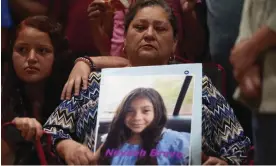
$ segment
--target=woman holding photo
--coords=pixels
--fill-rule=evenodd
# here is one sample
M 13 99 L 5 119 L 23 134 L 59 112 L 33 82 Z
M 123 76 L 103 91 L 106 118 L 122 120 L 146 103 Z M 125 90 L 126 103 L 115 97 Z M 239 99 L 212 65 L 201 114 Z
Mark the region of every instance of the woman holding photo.
M 130 92 L 123 100 L 117 109 L 116 114 L 112 121 L 110 130 L 105 141 L 96 152 L 98 164 L 103 165 L 159 165 L 184 165 L 188 164 L 189 158 L 189 146 L 190 134 L 171 130 L 165 128 L 167 120 L 167 111 L 163 100 L 160 94 L 156 90 L 149 88 L 137 88 Z M 117 150 L 117 155 L 113 152 Z
M 95 67 L 94 62 L 99 69 L 96 61 L 87 57 L 83 57 L 78 59 L 69 79 L 66 84 L 63 93 L 67 100 L 63 101 L 49 118 L 44 127 L 45 130 L 55 133 L 53 141 L 54 151 L 68 164 L 90 164 L 93 160 L 93 151 L 95 144 L 95 138 L 96 120 L 98 108 L 100 74 L 94 72 L 90 73 Z M 128 58 L 130 66 L 143 66 L 164 65 L 169 64 L 174 55 L 176 49 L 178 33 L 176 19 L 168 5 L 162 0 L 145 0 L 139 1 L 131 7 L 125 17 L 125 34 L 124 51 Z M 205 75 L 202 81 L 202 151 L 207 157 L 203 164 L 209 165 L 212 164 L 242 164 L 246 163 L 246 155 L 250 146 L 250 141 L 244 134 L 241 126 L 232 109 L 225 99 Z M 70 99 L 71 93 L 71 89 L 75 84 L 75 96 Z M 80 91 L 81 82 L 83 82 L 83 90 Z M 138 158 L 137 162 L 145 163 Z M 116 145 L 124 142 L 117 142 Z M 147 160 L 150 158 L 143 158 Z

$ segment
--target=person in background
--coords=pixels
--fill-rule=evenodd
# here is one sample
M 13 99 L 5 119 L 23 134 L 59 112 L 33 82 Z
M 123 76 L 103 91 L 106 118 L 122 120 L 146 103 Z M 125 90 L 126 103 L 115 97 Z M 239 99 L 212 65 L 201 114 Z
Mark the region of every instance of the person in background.
M 180 33 L 181 31 L 183 32 L 179 34 L 179 40 L 182 40 L 181 41 L 178 45 L 178 46 L 180 50 L 180 57 L 183 57 L 188 60 L 192 62 L 198 62 L 200 63 L 204 61 L 206 54 L 205 50 L 206 46 L 206 39 L 207 35 L 206 35 L 199 16 L 198 6 L 200 6 L 201 5 L 200 0 L 197 0 L 193 2 L 194 8 L 194 10 L 186 10 L 185 5 L 185 0 L 179 0 L 175 1 L 171 0 L 167 0 L 167 1 L 172 7 L 175 12 L 175 10 L 174 9 L 180 8 L 180 10 L 178 9 L 178 13 L 176 13 L 176 16 L 180 15 L 180 21 L 178 21 L 179 25 L 179 29 Z
M 79 89 L 82 84 L 66 84 L 63 93 L 64 96 L 69 99 L 62 102 L 44 125 L 44 131 L 53 133 L 53 151 L 63 160 L 67 163 L 74 164 L 89 164 L 93 158 L 93 151 L 95 144 L 95 134 L 96 120 L 98 108 L 100 73 L 96 72 L 92 72 L 86 82 L 87 87 L 71 98 L 71 94 L 66 91 L 68 87 L 72 89 L 74 85 Z M 175 51 L 177 42 L 177 21 L 171 10 L 163 0 L 146 0 L 144 1 L 138 1 L 129 11 L 125 17 L 125 53 L 130 62 L 129 66 L 167 65 L 170 61 L 170 58 Z M 202 128 L 203 129 L 202 136 L 203 138 L 202 143 L 203 151 L 207 157 L 203 164 L 241 164 L 246 162 L 246 155 L 250 145 L 250 141 L 243 133 L 243 129 L 234 114 L 232 109 L 225 99 L 206 76 L 202 79 L 203 85 L 202 99 L 203 103 L 202 108 L 203 117 Z M 73 69 L 69 82 L 77 79 L 80 80 L 86 75 L 82 75 L 84 72 L 88 76 L 91 71 L 91 66 L 92 62 L 85 58 L 80 58 Z M 224 109 L 220 109 L 222 105 Z
M 276 1 L 272 0 L 257 1 L 253 0 L 245 0 L 240 28 L 239 36 L 234 47 L 233 48 L 230 60 L 233 66 L 233 72 L 235 77 L 239 84 L 238 88 L 234 96 L 235 99 L 240 101 L 253 111 L 252 118 L 253 136 L 255 151 L 254 164 L 259 165 L 276 165 L 275 155 L 276 149 L 276 128 L 275 130 L 276 122 L 276 69 L 275 65 L 276 61 Z
M 41 130 L 42 128 L 41 124 L 45 123 L 46 120 L 60 101 L 59 96 L 60 93 L 67 76 L 65 70 L 66 68 L 60 66 L 65 62 L 64 58 L 67 50 L 66 43 L 62 34 L 62 28 L 60 24 L 52 21 L 47 16 L 35 16 L 27 18 L 19 24 L 14 35 L 11 39 L 11 44 L 12 56 L 8 59 L 9 65 L 8 73 L 4 76 L 6 77 L 2 86 L 1 110 L 1 124 L 12 121 L 15 125 L 17 129 L 21 131 L 21 135 L 27 141 L 31 141 L 35 133 L 39 138 L 42 134 Z M 3 152 L 2 155 L 8 155 L 12 151 L 19 152 L 21 147 L 15 147 L 19 149 L 6 149 L 7 153 Z M 25 155 L 21 150 L 21 153 L 16 155 L 16 160 L 17 160 Z
M 2 85 L 3 80 L 2 76 L 6 74 L 8 69 L 7 63 L 7 59 L 9 39 L 9 32 L 13 25 L 14 24 L 12 18 L 11 14 L 8 0 L 2 0 L 1 3 L 1 62 L 2 68 L 1 66 L 2 71 L 1 76 L 2 80 L 1 85 Z
M 7 51 L 8 41 L 8 30 L 13 26 L 13 22 L 12 17 L 10 12 L 10 8 L 9 5 L 8 0 L 4 0 L 2 1 L 1 2 L 1 36 L 2 34 L 1 39 L 1 52 L 3 51 Z
M 73 60 L 78 57 L 88 54 L 91 56 L 109 55 L 110 47 L 110 41 L 113 28 L 113 12 L 109 12 L 108 6 L 104 2 L 103 0 L 84 0 L 80 1 L 70 0 L 66 1 L 60 0 L 51 1 L 53 0 L 29 0 L 23 1 L 17 0 L 13 0 L 10 4 L 13 13 L 16 17 L 17 23 L 21 21 L 25 18 L 29 16 L 38 15 L 47 15 L 52 19 L 56 20 L 62 24 L 64 28 L 64 33 L 67 38 L 69 43 L 69 47 L 73 53 L 74 57 Z
M 48 11 L 47 8 L 40 3 L 36 0 L 27 0 L 21 1 L 23 0 L 9 0 L 8 2 L 14 22 L 15 26 L 16 25 L 20 24 L 23 20 L 30 16 L 41 15 L 46 15 L 47 11 Z
M 110 55 L 112 56 L 116 56 L 125 57 L 126 59 L 123 49 L 124 37 L 124 19 L 125 15 L 128 11 L 128 9 L 124 9 L 126 10 L 121 10 L 115 11 L 114 15 L 113 30 L 111 41 L 111 46 Z M 134 4 L 137 1 L 135 0 L 130 0 L 128 1 L 130 5 L 130 6 Z
M 244 129 L 246 135 L 250 138 L 252 138 L 251 113 L 249 109 L 233 99 L 233 94 L 237 85 L 237 83 L 233 76 L 231 62 L 230 64 L 229 58 L 233 47 L 238 36 L 242 10 L 243 4 L 243 0 L 219 0 L 221 1 L 213 0 L 202 0 L 201 3 L 205 5 L 207 9 L 206 14 L 207 22 L 207 26 L 209 34 L 209 50 L 211 57 L 213 63 L 219 64 L 225 69 L 226 75 L 226 98 L 234 110 L 236 115 Z M 187 11 L 194 10 L 197 0 L 181 0 L 185 2 L 184 10 Z
M 104 56 L 109 55 L 110 49 L 110 43 L 113 27 L 113 14 L 103 0 L 84 0 L 80 1 L 70 0 L 66 1 L 58 0 L 54 1 L 48 0 L 39 0 L 48 10 L 48 15 L 52 18 L 57 19 L 65 27 L 64 32 L 69 42 L 69 47 L 72 51 L 74 55 L 74 59 L 78 57 L 86 55 L 93 56 Z

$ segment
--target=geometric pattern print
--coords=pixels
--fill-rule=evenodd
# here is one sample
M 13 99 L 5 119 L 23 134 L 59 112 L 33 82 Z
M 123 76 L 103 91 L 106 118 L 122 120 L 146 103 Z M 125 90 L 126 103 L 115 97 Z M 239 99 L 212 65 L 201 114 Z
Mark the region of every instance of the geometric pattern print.
M 83 142 L 83 144 L 87 145 L 91 150 L 94 148 L 95 142 L 95 133 L 97 117 L 98 100 L 95 101 L 91 100 L 81 108 L 79 112 L 79 115 L 76 126 L 76 132 L 78 139 L 79 137 L 79 142 Z
M 202 107 L 203 111 L 202 118 L 202 147 L 204 152 L 208 155 L 218 157 L 228 162 L 228 164 L 244 164 L 247 159 L 246 157 L 250 147 L 251 143 L 248 137 L 245 136 L 242 128 L 232 109 L 229 105 L 225 99 L 220 93 L 213 85 L 208 77 L 204 76 L 203 79 L 203 89 L 202 100 L 203 102 Z
M 53 141 L 54 153 L 55 151 L 55 147 L 57 141 L 65 139 L 73 139 L 85 145 L 92 150 L 94 149 L 95 141 L 95 133 L 98 104 L 100 81 L 101 76 L 99 72 L 92 72 L 89 77 L 88 82 L 88 86 L 87 90 L 81 90 L 79 96 L 74 96 L 69 100 L 64 100 L 56 109 L 52 114 L 47 121 L 44 126 L 44 130 L 53 133 Z
M 224 159 L 230 164 L 241 164 L 245 161 L 245 157 L 250 145 L 250 140 L 243 135 L 243 130 L 229 105 L 221 94 L 217 90 L 205 75 L 203 78 L 203 90 L 202 99 L 203 103 L 202 110 L 203 108 L 202 121 L 202 147 L 205 154 L 218 157 Z M 101 73 L 94 72 L 90 74 L 88 81 L 89 85 L 87 90 L 82 90 L 79 96 L 74 96 L 71 100 L 62 102 L 56 109 L 44 125 L 44 130 L 54 133 L 53 138 L 53 145 L 56 146 L 56 141 L 64 139 L 73 139 L 85 145 L 90 149 L 93 150 L 95 145 L 95 132 L 98 104 Z

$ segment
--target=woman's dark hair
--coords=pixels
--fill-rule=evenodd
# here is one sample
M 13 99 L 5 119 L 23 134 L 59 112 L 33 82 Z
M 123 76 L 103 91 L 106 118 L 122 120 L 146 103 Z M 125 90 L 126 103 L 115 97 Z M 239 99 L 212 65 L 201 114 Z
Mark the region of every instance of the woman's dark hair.
M 129 8 L 129 12 L 125 15 L 125 33 L 127 33 L 130 23 L 131 23 L 139 10 L 143 8 L 148 7 L 159 6 L 163 8 L 168 15 L 169 21 L 173 29 L 173 34 L 175 39 L 177 39 L 178 28 L 177 27 L 177 20 L 172 10 L 164 0 L 136 0 L 136 2 Z
M 13 48 L 16 40 L 20 31 L 25 27 L 31 27 L 48 34 L 51 40 L 54 50 L 54 62 L 52 68 L 52 73 L 50 77 L 46 80 L 45 95 L 45 103 L 43 108 L 42 117 L 43 121 L 48 118 L 51 112 L 53 112 L 55 107 L 59 104 L 60 100 L 59 98 L 62 90 L 62 86 L 66 80 L 68 75 L 70 71 L 71 65 L 70 61 L 67 62 L 68 57 L 66 57 L 68 49 L 67 45 L 67 41 L 63 35 L 62 26 L 58 23 L 50 19 L 46 16 L 33 16 L 27 18 L 20 23 L 15 30 L 15 32 L 11 38 L 10 45 L 10 51 L 8 59 L 8 72 L 5 76 L 3 85 L 2 100 L 2 120 L 9 121 L 13 119 L 14 117 L 19 115 L 24 116 L 32 116 L 30 104 L 28 100 L 25 95 L 23 88 L 25 83 L 19 79 L 14 70 L 12 59 Z
M 157 165 L 157 161 L 156 157 L 150 156 L 150 150 L 155 149 L 162 136 L 162 131 L 167 121 L 167 113 L 165 105 L 162 98 L 159 93 L 155 90 L 151 88 L 137 88 L 130 92 L 123 100 L 117 109 L 115 117 L 113 118 L 107 138 L 101 149 L 100 154 L 99 164 L 104 165 L 110 165 L 112 157 L 106 156 L 105 154 L 108 149 L 116 149 L 121 147 L 131 136 L 131 131 L 125 124 L 125 119 L 128 111 L 132 102 L 136 99 L 141 97 L 146 98 L 152 103 L 154 110 L 154 118 L 152 122 L 141 134 L 141 148 L 146 151 L 146 156 L 142 157 L 139 157 L 136 163 L 138 165 L 147 165 L 151 164 L 153 165 Z
M 29 27 L 34 28 L 40 31 L 44 32 L 48 34 L 51 40 L 52 44 L 54 48 L 54 54 L 55 58 L 59 58 L 61 53 L 68 50 L 67 42 L 63 34 L 63 32 L 62 25 L 46 16 L 31 16 L 22 21 L 17 27 L 13 36 L 12 36 L 10 44 L 11 44 L 11 53 L 19 32 L 25 27 Z

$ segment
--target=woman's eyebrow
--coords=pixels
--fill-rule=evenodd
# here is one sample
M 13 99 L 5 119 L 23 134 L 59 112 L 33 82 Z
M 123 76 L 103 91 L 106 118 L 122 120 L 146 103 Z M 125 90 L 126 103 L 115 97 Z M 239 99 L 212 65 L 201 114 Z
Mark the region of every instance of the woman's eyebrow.
M 50 49 L 54 49 L 52 48 L 54 47 L 49 44 L 38 43 L 37 45 L 41 47 L 46 47 Z
M 148 23 L 148 20 L 146 19 L 138 19 L 133 22 L 135 23 Z
M 14 46 L 28 46 L 29 44 L 23 41 L 19 41 L 15 43 Z
M 169 23 L 169 22 L 162 20 L 151 20 L 140 18 L 141 19 L 137 19 L 134 23 L 148 23 L 152 21 L 154 23 L 152 24 L 161 25 L 168 25 Z
M 26 42 L 22 41 L 17 41 L 19 42 L 16 42 L 14 46 L 29 46 L 30 44 Z M 52 48 L 54 47 L 49 44 L 39 43 L 34 44 L 40 47 L 46 47 L 52 49 L 54 49 Z
M 161 26 L 168 26 L 169 24 L 169 23 L 165 21 L 155 20 L 152 22 L 156 25 Z

